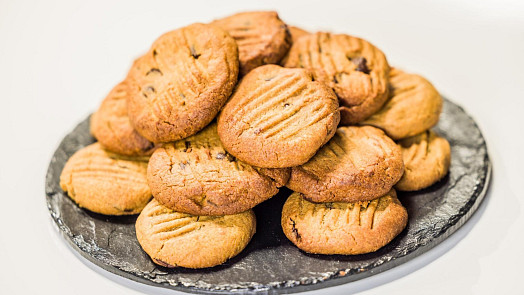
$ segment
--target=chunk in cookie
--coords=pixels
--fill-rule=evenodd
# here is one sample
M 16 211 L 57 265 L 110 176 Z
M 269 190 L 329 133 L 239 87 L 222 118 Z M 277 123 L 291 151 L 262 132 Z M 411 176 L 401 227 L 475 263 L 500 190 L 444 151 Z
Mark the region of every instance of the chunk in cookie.
M 300 69 L 289 69 L 274 65 L 265 65 L 252 71 L 241 80 L 234 93 L 220 114 L 218 120 L 218 133 L 226 150 L 234 156 L 247 163 L 261 168 L 277 168 L 290 167 L 302 164 L 308 161 L 322 145 L 326 143 L 334 134 L 339 121 L 338 101 L 332 90 L 322 83 L 313 80 L 306 70 Z

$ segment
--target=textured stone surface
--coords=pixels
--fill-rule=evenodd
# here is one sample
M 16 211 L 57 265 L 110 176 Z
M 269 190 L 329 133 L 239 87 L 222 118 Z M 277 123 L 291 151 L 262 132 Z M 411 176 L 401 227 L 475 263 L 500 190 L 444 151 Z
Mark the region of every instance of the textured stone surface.
M 347 283 L 373 275 L 401 264 L 427 251 L 444 240 L 464 224 L 478 207 L 486 192 L 489 182 L 491 167 L 484 140 L 480 131 L 473 120 L 458 106 L 446 100 L 440 121 L 435 130 L 450 142 L 452 154 L 450 173 L 440 182 L 425 190 L 412 193 L 399 193 L 399 198 L 408 211 L 409 219 L 407 228 L 389 244 L 375 253 L 352 256 L 327 256 L 306 254 L 295 247 L 285 237 L 280 227 L 280 216 L 281 208 L 290 191 L 283 188 L 278 195 L 256 207 L 257 223 L 257 232 L 251 242 L 241 254 L 221 266 L 203 270 L 171 269 L 156 266 L 142 250 L 136 239 L 134 225 L 136 216 L 112 217 L 95 214 L 79 208 L 59 188 L 59 177 L 66 160 L 77 150 L 93 142 L 93 138 L 89 134 L 88 118 L 80 124 L 62 141 L 51 161 L 46 180 L 46 191 L 47 203 L 52 217 L 69 243 L 82 255 L 100 267 L 127 278 L 144 283 L 194 293 L 220 293 L 233 290 L 255 293 L 289 293 L 322 288 Z

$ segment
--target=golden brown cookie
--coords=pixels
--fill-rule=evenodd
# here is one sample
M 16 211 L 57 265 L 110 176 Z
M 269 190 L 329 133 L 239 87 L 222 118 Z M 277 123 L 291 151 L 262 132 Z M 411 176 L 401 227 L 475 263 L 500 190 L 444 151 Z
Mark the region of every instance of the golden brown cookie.
M 140 135 L 131 125 L 127 112 L 127 104 L 128 88 L 127 83 L 124 81 L 114 87 L 102 103 L 97 111 L 91 116 L 90 127 L 92 135 L 108 150 L 120 154 L 130 156 L 137 156 L 150 155 L 154 149 L 154 144 Z
M 148 182 L 154 197 L 165 206 L 176 211 L 197 215 L 215 215 L 236 214 L 247 210 L 278 193 L 277 186 L 281 186 L 270 178 L 263 175 L 249 165 L 236 159 L 225 151 L 219 139 L 216 129 L 217 124 L 213 123 L 195 135 L 157 149 L 151 157 L 148 167 Z
M 281 187 L 286 185 L 290 177 L 291 172 L 291 168 L 266 168 L 252 167 L 254 168 L 262 175 L 266 176 L 273 180 L 276 183 L 277 187 Z
M 244 75 L 255 68 L 267 64 L 276 64 L 283 58 L 288 51 L 291 45 L 291 37 L 285 23 L 281 21 L 276 12 L 272 11 L 253 11 L 240 13 L 221 19 L 215 21 L 211 24 L 218 26 L 228 32 L 237 42 L 239 51 L 240 71 L 240 75 Z
M 311 34 L 311 33 L 305 30 L 295 26 L 288 26 L 289 31 L 291 36 L 292 42 L 295 43 L 300 37 Z
M 396 140 L 416 135 L 431 128 L 438 122 L 442 107 L 442 98 L 430 82 L 418 75 L 406 73 L 400 70 L 393 68 L 390 73 L 390 98 L 379 111 L 360 123 L 364 125 L 371 125 L 382 129 L 392 138 Z
M 448 172 L 450 166 L 451 156 L 450 146 L 448 142 L 445 138 L 439 136 L 432 131 L 427 131 L 418 135 L 404 139 L 398 143 L 402 151 L 405 168 L 404 174 L 400 180 L 395 186 L 396 189 L 403 191 L 416 191 L 430 186 L 444 177 Z
M 244 162 L 261 168 L 279 168 L 296 166 L 307 162 L 323 144 L 327 142 L 334 134 L 339 121 L 338 102 L 336 97 L 332 90 L 322 83 L 313 80 L 307 71 L 302 69 L 289 69 L 274 65 L 265 65 L 252 71 L 242 79 L 231 98 L 226 105 L 219 116 L 218 123 L 218 134 L 227 151 Z
M 299 248 L 305 252 L 319 254 L 338 254 L 349 255 L 369 253 L 376 251 L 390 242 L 406 227 L 408 218 L 407 211 L 396 197 L 396 193 L 393 189 L 385 195 L 372 201 L 351 203 L 340 202 L 324 203 L 314 203 L 307 200 L 300 194 L 295 192 L 288 199 L 284 205 L 281 220 L 283 230 L 288 239 Z
M 212 121 L 230 95 L 236 83 L 238 74 L 238 52 L 236 43 L 226 32 L 215 26 L 202 24 L 193 24 L 186 27 L 166 33 L 156 40 L 148 52 L 134 63 L 128 75 L 130 93 L 128 101 L 128 114 L 135 129 L 143 136 L 153 142 L 168 142 L 184 138 L 196 133 Z
M 365 119 L 381 108 L 387 98 L 389 65 L 384 54 L 377 48 L 370 43 L 362 39 L 347 35 L 319 32 L 315 34 L 306 35 L 300 38 L 292 45 L 285 63 L 286 67 L 311 69 L 316 80 L 325 83 L 334 90 L 340 101 L 341 125 L 347 125 L 357 123 Z
M 204 268 L 221 264 L 240 253 L 246 246 L 256 231 L 256 219 L 252 210 L 233 215 L 217 216 L 198 216 L 176 212 L 161 205 L 157 200 L 153 199 L 144 209 L 136 221 L 136 232 L 137 238 L 144 251 L 149 255 L 156 264 L 167 267 Z
M 79 206 L 94 212 L 107 215 L 129 215 L 139 213 L 151 198 L 151 193 L 146 180 L 147 163 L 148 157 L 126 157 L 104 150 L 99 143 L 94 143 L 78 151 L 69 158 L 60 176 L 60 186 Z
M 311 34 L 311 33 L 300 28 L 293 26 L 288 26 L 288 29 L 290 33 L 292 42 L 294 44 L 300 37 Z M 289 51 L 288 51 L 285 56 L 280 62 L 281 65 L 285 65 L 289 55 L 288 56 Z
M 387 193 L 402 176 L 404 168 L 400 148 L 379 129 L 369 126 L 358 127 L 354 126 L 339 127 L 335 135 L 326 145 L 322 147 L 312 159 L 304 165 L 293 167 L 287 187 L 297 192 L 304 194 L 307 199 L 316 202 L 351 202 L 372 200 Z

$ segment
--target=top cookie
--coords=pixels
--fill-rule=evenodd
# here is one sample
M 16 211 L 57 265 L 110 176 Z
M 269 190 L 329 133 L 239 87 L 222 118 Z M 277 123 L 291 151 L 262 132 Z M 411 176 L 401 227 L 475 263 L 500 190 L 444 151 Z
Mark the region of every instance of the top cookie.
M 442 98 L 432 84 L 421 76 L 413 74 L 409 74 L 397 69 L 393 68 L 390 73 L 390 98 L 379 111 L 360 123 L 366 125 L 371 125 L 382 129 L 392 138 L 396 140 L 413 136 L 431 128 L 437 124 L 442 108 Z
M 299 67 L 311 70 L 316 80 L 324 82 L 334 90 L 340 101 L 341 124 L 346 125 L 358 123 L 371 115 L 379 109 L 387 99 L 389 66 L 385 56 L 380 50 L 365 40 L 348 35 L 319 32 L 318 33 L 304 36 L 296 40 L 289 52 L 285 65 L 287 67 Z
M 149 52 L 135 62 L 129 73 L 128 78 L 130 82 L 130 94 L 128 102 L 128 114 L 135 129 L 146 138 L 154 142 L 168 142 L 184 138 L 196 133 L 212 121 L 231 93 L 237 80 L 238 72 L 238 52 L 236 43 L 226 32 L 215 26 L 202 24 L 193 24 L 186 27 L 166 33 L 154 42 Z
M 314 202 L 351 202 L 372 200 L 385 194 L 398 182 L 404 171 L 401 149 L 379 129 L 369 126 L 358 127 L 354 126 L 339 127 L 335 135 L 326 145 L 322 147 L 312 159 L 304 165 L 293 167 L 287 187 L 297 192 L 304 193 L 304 197 Z
M 327 142 L 334 134 L 339 121 L 338 102 L 336 97 L 332 90 L 322 83 L 313 80 L 312 76 L 305 69 L 288 69 L 275 65 L 265 65 L 252 71 L 241 80 L 234 93 L 219 116 L 218 121 L 218 132 L 225 149 L 234 156 L 247 163 L 258 167 L 269 168 L 279 168 L 296 166 L 307 162 L 323 144 Z
M 91 133 L 106 149 L 119 154 L 130 156 L 138 156 L 149 155 L 153 152 L 154 144 L 140 135 L 131 125 L 127 112 L 127 107 L 128 87 L 127 82 L 123 81 L 114 87 L 102 103 L 97 111 L 91 116 L 90 125 Z
M 160 147 L 152 154 L 148 167 L 148 182 L 154 197 L 168 208 L 181 212 L 199 215 L 215 215 L 236 214 L 247 210 L 278 193 L 278 184 L 271 179 L 258 172 L 252 167 L 236 159 L 225 151 L 219 139 L 216 129 L 216 124 L 212 123 L 194 136 Z
M 285 23 L 280 20 L 277 13 L 273 11 L 256 11 L 240 13 L 221 19 L 214 21 L 212 24 L 220 27 L 228 32 L 237 42 L 239 51 L 240 73 L 243 76 L 253 69 L 265 64 L 276 64 L 285 56 L 291 45 L 291 38 L 289 32 Z

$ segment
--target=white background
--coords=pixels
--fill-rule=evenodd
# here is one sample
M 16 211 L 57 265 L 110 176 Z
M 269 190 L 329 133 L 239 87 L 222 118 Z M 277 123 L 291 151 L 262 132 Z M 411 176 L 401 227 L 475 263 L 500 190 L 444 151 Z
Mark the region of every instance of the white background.
M 250 9 L 277 9 L 283 20 L 310 30 L 329 30 L 363 36 L 385 52 L 391 64 L 426 76 L 442 94 L 463 106 L 476 119 L 486 138 L 494 167 L 491 189 L 486 200 L 470 222 L 443 244 L 411 262 L 376 276 L 354 283 L 322 290 L 322 294 L 346 294 L 355 291 L 370 294 L 524 294 L 521 270 L 524 265 L 523 169 L 524 107 L 524 1 L 298 1 L 150 1 L 141 3 L 126 1 L 6 1 L 0 0 L 0 173 L 2 205 L 0 215 L 0 294 L 141 294 L 145 292 L 177 293 L 146 288 L 100 271 L 90 263 L 81 261 L 55 232 L 45 204 L 44 177 L 51 155 L 63 136 L 95 109 L 110 89 L 123 78 L 133 59 L 145 51 L 153 40 L 162 33 L 193 22 L 205 22 L 238 11 Z

